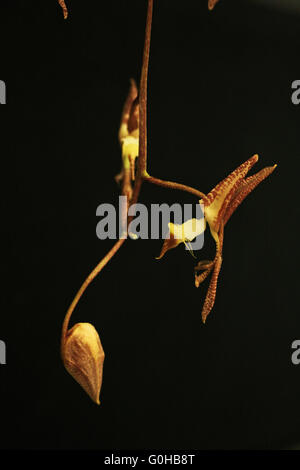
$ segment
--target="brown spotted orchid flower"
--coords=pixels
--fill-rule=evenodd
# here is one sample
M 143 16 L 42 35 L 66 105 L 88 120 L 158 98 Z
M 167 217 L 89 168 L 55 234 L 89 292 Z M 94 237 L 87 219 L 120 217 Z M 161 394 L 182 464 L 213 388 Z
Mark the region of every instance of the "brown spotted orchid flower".
M 229 219 L 233 213 L 250 192 L 261 182 L 273 172 L 277 165 L 265 168 L 254 175 L 246 178 L 247 173 L 258 160 L 258 155 L 255 155 L 241 165 L 222 181 L 206 196 L 199 202 L 204 205 L 204 216 L 210 228 L 211 233 L 216 243 L 216 254 L 213 261 L 200 261 L 196 267 L 195 284 L 197 288 L 206 278 L 213 269 L 213 272 L 202 312 L 202 319 L 204 323 L 214 304 L 218 278 L 222 262 L 222 255 L 224 228 Z M 201 274 L 196 274 L 201 270 Z
M 168 236 L 165 240 L 160 254 L 157 259 L 161 259 L 167 251 L 178 246 L 182 242 L 189 248 L 190 242 L 197 236 L 204 232 L 207 223 L 209 225 L 210 231 L 216 243 L 216 252 L 214 260 L 208 260 L 200 261 L 195 268 L 195 286 L 198 287 L 209 275 L 213 271 L 202 312 L 202 319 L 204 323 L 214 304 L 216 294 L 218 278 L 222 263 L 222 255 L 224 231 L 224 227 L 233 213 L 250 192 L 261 182 L 274 171 L 277 166 L 267 167 L 250 177 L 246 178 L 247 173 L 258 160 L 258 156 L 254 155 L 231 173 L 212 190 L 199 201 L 201 206 L 204 210 L 204 219 L 191 219 L 181 225 L 169 223 L 169 232 Z
M 58 2 L 61 7 L 63 11 L 64 18 L 65 20 L 68 16 L 68 11 L 64 0 L 58 0 Z

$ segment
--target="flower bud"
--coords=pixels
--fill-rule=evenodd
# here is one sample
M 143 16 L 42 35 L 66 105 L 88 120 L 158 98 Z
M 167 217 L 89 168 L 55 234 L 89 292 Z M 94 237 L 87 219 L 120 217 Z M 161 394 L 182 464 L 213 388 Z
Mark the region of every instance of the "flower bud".
M 62 354 L 62 358 L 66 369 L 70 374 L 82 387 L 95 403 L 100 404 L 99 397 L 102 383 L 103 365 L 105 355 L 101 343 L 98 333 L 92 324 L 88 323 L 77 323 L 68 331 L 63 341 Z

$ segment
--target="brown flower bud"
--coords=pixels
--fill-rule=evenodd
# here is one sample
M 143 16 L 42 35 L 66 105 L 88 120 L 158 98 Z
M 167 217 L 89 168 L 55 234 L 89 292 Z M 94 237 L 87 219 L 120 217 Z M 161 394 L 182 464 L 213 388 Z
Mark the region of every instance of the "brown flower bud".
M 100 404 L 99 397 L 102 383 L 103 365 L 105 355 L 101 343 L 98 333 L 92 324 L 88 323 L 77 323 L 69 330 L 63 340 L 62 351 L 62 358 L 66 369 L 71 375 L 82 387 L 95 403 Z

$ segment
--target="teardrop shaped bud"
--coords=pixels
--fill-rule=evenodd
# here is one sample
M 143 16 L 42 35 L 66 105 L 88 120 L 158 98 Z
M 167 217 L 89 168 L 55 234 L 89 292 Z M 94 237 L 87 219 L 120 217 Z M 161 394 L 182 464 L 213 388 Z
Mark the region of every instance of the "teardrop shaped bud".
M 62 358 L 66 369 L 70 374 L 82 387 L 95 403 L 100 404 L 99 397 L 102 383 L 103 365 L 105 355 L 101 343 L 98 333 L 92 324 L 88 323 L 77 323 L 68 331 L 63 343 L 62 354 Z

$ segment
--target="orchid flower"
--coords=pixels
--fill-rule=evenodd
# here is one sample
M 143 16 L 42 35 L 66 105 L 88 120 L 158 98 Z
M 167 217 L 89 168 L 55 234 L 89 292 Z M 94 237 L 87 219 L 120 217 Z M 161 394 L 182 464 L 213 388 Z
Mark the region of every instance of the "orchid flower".
M 250 192 L 254 190 L 256 186 L 271 174 L 277 166 L 267 167 L 252 176 L 245 178 L 248 172 L 258 160 L 258 155 L 254 155 L 231 173 L 222 181 L 206 196 L 199 202 L 204 205 L 204 216 L 210 228 L 211 233 L 216 243 L 216 254 L 213 261 L 200 262 L 196 267 L 195 284 L 197 288 L 207 277 L 213 268 L 213 273 L 204 304 L 202 312 L 202 319 L 204 323 L 214 304 L 218 277 L 221 268 L 224 228 L 233 213 Z M 196 273 L 202 271 L 201 275 Z
M 135 180 L 135 160 L 137 159 L 139 152 L 139 114 L 138 91 L 135 81 L 131 78 L 129 92 L 123 108 L 119 133 L 118 137 L 122 152 L 122 170 L 115 178 L 117 182 L 123 181 L 123 188 L 122 193 L 127 196 L 130 202 L 132 195 L 132 187 L 131 183 Z
M 254 155 L 231 173 L 206 195 L 205 194 L 199 202 L 204 209 L 204 219 L 191 219 L 181 225 L 173 224 L 169 223 L 169 236 L 165 240 L 160 255 L 157 259 L 161 259 L 167 251 L 178 246 L 182 241 L 189 249 L 189 243 L 197 236 L 205 231 L 206 222 L 209 226 L 211 234 L 215 241 L 216 245 L 216 252 L 214 260 L 208 260 L 200 261 L 195 268 L 195 286 L 198 287 L 208 276 L 213 271 L 210 283 L 202 311 L 202 319 L 204 323 L 212 309 L 215 301 L 218 278 L 222 263 L 222 255 L 224 231 L 224 227 L 234 212 L 248 194 L 254 190 L 256 186 L 271 174 L 277 166 L 267 167 L 255 174 L 246 178 L 247 173 L 258 160 L 258 155 Z M 197 222 L 197 230 L 191 233 L 192 225 Z

